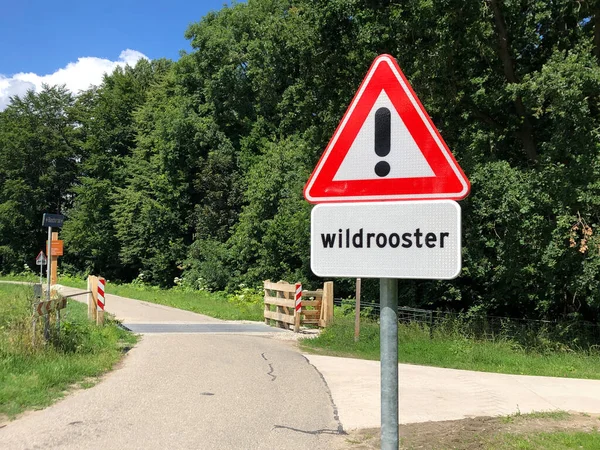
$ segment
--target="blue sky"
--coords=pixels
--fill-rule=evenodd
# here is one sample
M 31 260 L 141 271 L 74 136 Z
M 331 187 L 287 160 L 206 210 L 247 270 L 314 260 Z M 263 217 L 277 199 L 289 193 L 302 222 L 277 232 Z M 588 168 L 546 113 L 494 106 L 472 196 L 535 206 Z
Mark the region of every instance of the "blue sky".
M 91 72 L 109 70 L 119 64 L 133 63 L 142 56 L 152 59 L 163 57 L 177 59 L 180 50 L 190 50 L 189 42 L 183 36 L 188 24 L 199 21 L 207 12 L 221 9 L 230 0 L 174 0 L 168 1 L 142 0 L 106 0 L 99 2 L 64 0 L 5 0 L 0 3 L 0 110 L 4 108 L 9 95 L 21 95 L 29 88 L 39 88 L 40 82 L 64 83 L 73 91 L 87 87 L 88 81 L 95 84 L 99 75 Z M 89 72 L 89 80 L 85 79 Z

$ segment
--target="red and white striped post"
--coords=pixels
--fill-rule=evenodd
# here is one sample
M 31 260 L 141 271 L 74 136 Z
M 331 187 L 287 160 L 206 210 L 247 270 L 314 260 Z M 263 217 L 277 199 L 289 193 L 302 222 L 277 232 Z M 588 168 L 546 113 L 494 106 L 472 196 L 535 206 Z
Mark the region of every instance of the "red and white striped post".
M 97 282 L 97 324 L 102 325 L 104 321 L 105 294 L 105 289 L 106 281 L 103 277 L 98 277 Z
M 302 301 L 302 287 L 301 283 L 296 283 L 295 288 L 295 315 L 294 328 L 294 332 L 299 332 L 301 315 Z

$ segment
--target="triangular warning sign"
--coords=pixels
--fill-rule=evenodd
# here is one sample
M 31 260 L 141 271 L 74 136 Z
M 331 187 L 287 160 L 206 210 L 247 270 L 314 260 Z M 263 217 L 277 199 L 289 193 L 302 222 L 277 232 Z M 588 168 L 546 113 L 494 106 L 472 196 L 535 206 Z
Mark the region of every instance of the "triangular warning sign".
M 47 259 L 46 256 L 43 251 L 40 251 L 38 255 L 36 257 L 36 264 L 38 265 L 42 265 L 46 264 Z
M 310 203 L 398 200 L 452 199 L 459 200 L 468 196 L 470 184 L 409 84 L 394 58 L 388 55 L 379 55 L 373 63 L 304 189 L 304 196 Z

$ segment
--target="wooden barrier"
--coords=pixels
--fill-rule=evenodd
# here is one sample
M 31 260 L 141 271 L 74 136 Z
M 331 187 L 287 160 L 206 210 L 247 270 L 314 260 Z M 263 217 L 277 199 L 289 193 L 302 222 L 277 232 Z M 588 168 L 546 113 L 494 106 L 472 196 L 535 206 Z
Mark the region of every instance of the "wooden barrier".
M 275 283 L 268 280 L 264 282 L 264 318 L 266 324 L 271 325 L 271 321 L 275 321 L 275 326 L 287 329 L 294 327 L 294 331 L 298 331 L 299 325 L 314 325 L 321 327 L 326 327 L 331 321 L 333 317 L 333 282 L 326 282 L 323 289 L 319 289 L 315 291 L 302 290 L 302 308 L 300 314 L 299 324 L 297 320 L 295 308 L 295 284 L 280 281 Z

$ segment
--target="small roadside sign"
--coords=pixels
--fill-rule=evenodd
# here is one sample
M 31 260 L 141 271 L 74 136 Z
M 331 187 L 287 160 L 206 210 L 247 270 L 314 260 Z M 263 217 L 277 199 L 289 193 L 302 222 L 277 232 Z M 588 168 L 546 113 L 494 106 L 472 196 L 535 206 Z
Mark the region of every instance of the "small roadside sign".
M 43 216 L 43 222 L 42 226 L 45 227 L 59 227 L 59 228 L 63 226 L 64 218 L 64 216 L 59 214 L 54 214 L 44 213 Z
M 40 251 L 36 258 L 36 265 L 41 266 L 42 266 L 46 265 L 47 261 L 46 255 L 45 255 L 43 251 Z
M 63 256 L 64 247 L 63 240 L 52 240 L 51 243 L 51 255 L 52 257 Z M 48 243 L 46 240 L 46 248 Z

